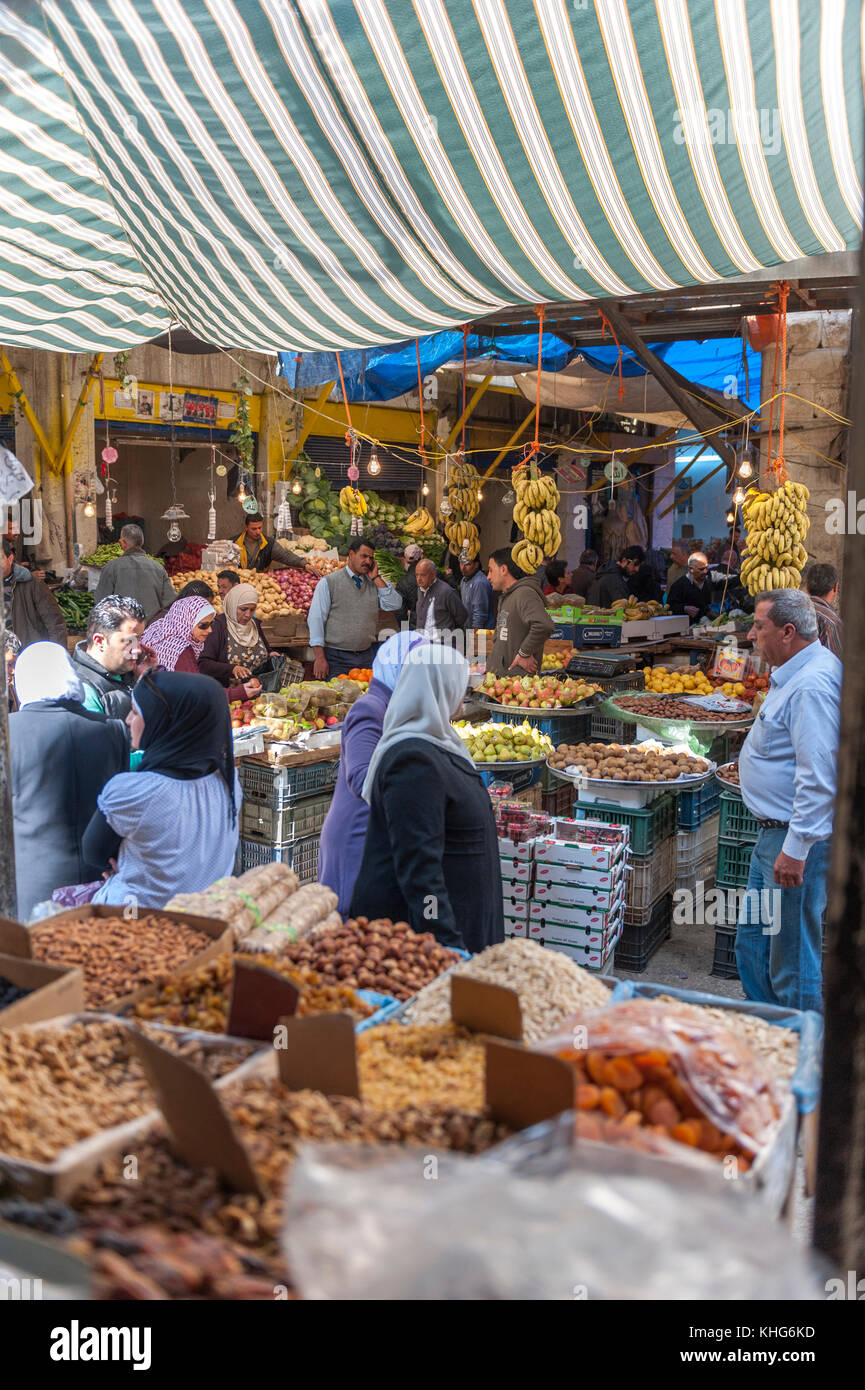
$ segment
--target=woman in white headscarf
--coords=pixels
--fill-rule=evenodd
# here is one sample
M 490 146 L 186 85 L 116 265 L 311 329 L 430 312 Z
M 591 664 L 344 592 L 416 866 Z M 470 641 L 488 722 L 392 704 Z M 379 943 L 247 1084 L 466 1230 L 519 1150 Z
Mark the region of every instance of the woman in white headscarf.
M 49 899 L 54 888 L 98 879 L 100 871 L 84 862 L 80 842 L 95 810 L 97 797 L 108 779 L 129 767 L 129 734 L 123 723 L 83 709 L 84 689 L 67 652 L 56 642 L 39 642 L 25 648 L 16 661 L 15 682 L 20 709 L 9 717 L 18 918 L 27 921 L 36 903 Z
M 253 585 L 241 583 L 230 588 L 223 600 L 223 612 L 215 617 L 198 662 L 199 671 L 211 676 L 227 687 L 239 682 L 248 682 L 255 669 L 267 660 L 271 650 L 264 635 L 262 624 L 254 617 L 259 595 Z
M 469 672 L 468 661 L 452 648 L 430 643 L 408 652 L 385 716 L 382 737 L 371 760 L 362 793 L 371 808 L 362 862 L 351 900 L 350 915 L 408 921 L 416 932 L 432 931 L 442 945 L 462 948 L 474 953 L 504 939 L 501 879 L 495 824 L 489 794 L 452 722 L 464 698 Z

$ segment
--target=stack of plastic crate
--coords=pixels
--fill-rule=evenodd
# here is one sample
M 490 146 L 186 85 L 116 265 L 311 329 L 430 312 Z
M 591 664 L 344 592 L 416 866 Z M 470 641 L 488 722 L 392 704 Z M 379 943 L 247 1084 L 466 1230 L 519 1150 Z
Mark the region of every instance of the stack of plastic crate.
M 676 874 L 676 856 L 677 798 L 675 793 L 667 793 L 642 808 L 627 807 L 606 803 L 577 803 L 576 814 L 579 819 L 601 820 L 611 826 L 626 827 L 629 833 L 628 867 L 623 931 L 615 953 L 615 966 L 637 972 L 645 971 L 652 955 L 672 932 L 672 895 Z
M 336 758 L 295 766 L 274 765 L 262 758 L 254 757 L 242 760 L 239 771 L 243 800 L 240 813 L 240 841 L 238 853 L 238 871 L 243 872 L 258 865 L 271 862 L 286 862 L 303 882 L 315 881 L 317 872 L 320 830 L 329 809 L 340 764 Z
M 692 889 L 696 882 L 701 881 L 707 888 L 714 883 L 719 823 L 719 785 L 713 778 L 694 790 L 682 792 L 679 796 L 677 845 L 676 888 Z
M 740 795 L 732 790 L 725 789 L 720 793 L 719 816 L 719 827 L 715 883 L 716 888 L 728 890 L 741 890 L 747 887 L 751 857 L 760 827 L 745 805 Z M 723 926 L 716 927 L 712 974 L 722 978 L 738 978 L 738 972 L 735 957 L 736 922 L 728 920 Z

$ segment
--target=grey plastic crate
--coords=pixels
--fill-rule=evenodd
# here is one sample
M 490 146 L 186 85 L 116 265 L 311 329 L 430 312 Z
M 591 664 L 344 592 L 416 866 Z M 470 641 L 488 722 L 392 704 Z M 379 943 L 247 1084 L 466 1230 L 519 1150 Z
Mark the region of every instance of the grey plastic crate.
M 243 873 L 252 868 L 265 864 L 274 862 L 285 863 L 297 874 L 301 882 L 315 881 L 317 873 L 320 837 L 316 834 L 280 847 L 260 842 L 241 839 L 239 843 L 238 856 L 238 872 Z
M 238 772 L 245 801 L 257 801 L 276 810 L 303 796 L 308 796 L 335 786 L 339 770 L 339 760 L 331 760 L 300 767 L 281 767 L 251 759 L 243 759 Z
M 278 846 L 282 846 L 320 831 L 332 801 L 332 792 L 328 790 L 323 794 L 299 798 L 279 808 L 254 800 L 245 800 L 241 809 L 241 838 Z

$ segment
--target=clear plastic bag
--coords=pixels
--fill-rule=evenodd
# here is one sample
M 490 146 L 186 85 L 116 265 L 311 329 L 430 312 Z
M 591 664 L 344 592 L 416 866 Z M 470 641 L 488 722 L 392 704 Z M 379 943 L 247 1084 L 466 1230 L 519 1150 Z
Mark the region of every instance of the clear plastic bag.
M 781 1226 L 699 1166 L 672 1166 L 649 1155 L 562 1144 L 562 1126 L 556 1122 L 519 1135 L 480 1158 L 349 1145 L 304 1145 L 289 1176 L 282 1246 L 292 1278 L 303 1299 L 458 1300 L 800 1300 L 824 1297 L 821 1274 Z
M 747 1166 L 747 1157 L 769 1146 L 778 1132 L 784 1100 L 783 1089 L 746 1045 L 714 1019 L 701 1016 L 678 1003 L 634 997 L 585 1016 L 568 1019 L 557 1033 L 537 1046 L 537 1050 L 552 1053 L 574 1064 L 578 1073 L 577 1110 L 595 1111 L 624 1125 L 652 1129 L 678 1142 L 722 1158 L 741 1146 L 743 1166 Z

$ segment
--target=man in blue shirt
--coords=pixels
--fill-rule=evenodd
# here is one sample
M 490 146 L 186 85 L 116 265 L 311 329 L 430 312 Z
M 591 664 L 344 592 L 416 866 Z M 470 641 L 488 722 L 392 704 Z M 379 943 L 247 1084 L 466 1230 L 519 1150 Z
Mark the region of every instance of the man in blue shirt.
M 788 589 L 758 594 L 751 636 L 760 655 L 773 667 L 769 692 L 746 739 L 738 762 L 742 800 L 762 826 L 752 854 L 746 895 L 739 916 L 736 943 L 738 971 L 747 997 L 762 1002 L 822 1012 L 822 918 L 826 900 L 837 773 L 842 665 L 818 640 L 817 616 L 807 593 Z
M 314 654 L 314 676 L 319 680 L 346 674 L 350 669 L 371 667 L 375 655 L 377 634 L 381 623 L 381 612 L 398 612 L 402 606 L 402 599 L 393 586 L 382 578 L 375 560 L 374 547 L 362 537 L 356 536 L 351 540 L 346 566 L 323 577 L 315 587 L 308 617 L 310 641 Z

